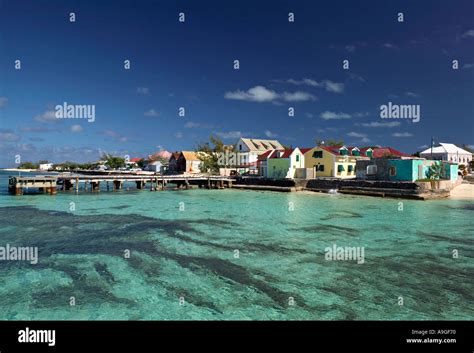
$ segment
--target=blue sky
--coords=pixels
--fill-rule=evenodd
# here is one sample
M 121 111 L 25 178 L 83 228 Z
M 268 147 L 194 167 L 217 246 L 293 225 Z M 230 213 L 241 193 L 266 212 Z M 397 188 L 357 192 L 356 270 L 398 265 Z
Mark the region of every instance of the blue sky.
M 228 143 L 235 143 L 239 136 L 259 138 L 275 138 L 288 145 L 310 147 L 316 139 L 341 139 L 351 145 L 388 145 L 406 152 L 414 152 L 429 144 L 432 135 L 439 142 L 474 145 L 474 4 L 471 0 L 461 1 L 159 1 L 21 1 L 2 0 L 0 4 L 0 167 L 13 166 L 18 153 L 24 161 L 47 159 L 57 162 L 68 160 L 85 161 L 97 160 L 102 151 L 122 155 L 145 156 L 163 148 L 169 150 L 192 149 L 211 134 L 218 134 Z M 420 104 L 421 121 L 415 124 L 406 119 L 384 120 L 379 117 L 379 106 L 390 101 L 395 104 Z M 55 119 L 54 107 L 62 103 L 95 105 L 96 115 L 94 123 L 83 119 Z M 459 60 L 459 70 L 452 70 L 453 59 Z M 69 22 L 69 12 L 76 13 L 76 22 Z M 125 71 L 123 63 L 128 58 L 132 68 Z M 179 12 L 185 13 L 185 23 L 178 22 Z M 397 22 L 398 12 L 404 13 L 404 23 Z M 288 22 L 288 12 L 294 12 L 295 22 Z M 349 60 L 349 70 L 343 70 L 342 61 Z M 185 107 L 185 117 L 178 116 L 179 107 Z M 240 60 L 240 70 L 234 70 L 234 60 Z M 15 70 L 14 63 L 21 59 L 21 70 Z M 288 116 L 288 107 L 295 108 L 295 116 Z

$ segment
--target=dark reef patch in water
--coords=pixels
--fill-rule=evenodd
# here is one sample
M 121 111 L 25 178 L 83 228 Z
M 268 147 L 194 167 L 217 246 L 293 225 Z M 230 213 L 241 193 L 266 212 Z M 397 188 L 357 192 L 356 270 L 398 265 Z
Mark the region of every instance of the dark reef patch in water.
M 123 258 L 123 250 L 128 249 L 133 253 L 128 264 L 135 269 L 140 271 L 149 281 L 155 281 L 159 271 L 153 269 L 153 265 L 145 266 L 147 260 L 134 258 L 133 252 L 139 252 L 157 258 L 173 260 L 182 267 L 198 273 L 212 273 L 217 276 L 245 286 L 250 286 L 271 298 L 277 308 L 286 308 L 289 296 L 296 297 L 293 293 L 287 293 L 268 284 L 270 276 L 260 271 L 254 273 L 246 268 L 221 259 L 177 254 L 167 251 L 150 233 L 157 233 L 174 238 L 178 233 L 202 235 L 192 224 L 206 224 L 219 227 L 236 225 L 232 222 L 211 219 L 197 220 L 179 220 L 173 221 L 157 219 L 134 214 L 125 216 L 109 214 L 95 215 L 76 215 L 65 212 L 44 211 L 28 206 L 0 208 L 0 223 L 18 228 L 18 232 L 10 235 L 9 241 L 28 235 L 28 242 L 39 247 L 40 264 L 38 268 L 48 268 L 63 272 L 72 279 L 74 284 L 57 289 L 34 293 L 33 298 L 38 306 L 48 307 L 63 306 L 70 296 L 82 299 L 88 303 L 96 303 L 111 302 L 132 305 L 134 301 L 114 296 L 109 288 L 116 282 L 116 277 L 104 264 L 97 262 L 92 263 L 93 272 L 101 275 L 96 279 L 89 278 L 83 267 L 70 265 L 70 259 L 63 259 L 59 262 L 55 257 L 59 255 L 108 255 Z M 282 248 L 259 244 L 245 244 L 252 249 L 279 251 Z M 81 228 L 82 224 L 100 223 L 105 226 L 93 230 Z M 218 310 L 201 298 L 193 298 L 196 303 Z M 23 232 L 26 227 L 35 227 L 35 233 Z M 298 306 L 306 307 L 304 300 L 298 297 Z M 63 224 L 71 228 L 66 231 L 58 231 Z M 264 277 L 264 280 L 257 280 L 255 276 Z
M 357 212 L 342 210 L 344 211 L 338 211 L 330 214 L 324 217 L 319 218 L 323 221 L 341 218 L 343 219 L 352 218 L 361 218 L 363 217 L 362 214 L 356 213 Z
M 303 227 L 297 228 L 290 228 L 289 231 L 306 232 L 314 233 L 319 234 L 329 234 L 340 235 L 340 233 L 351 236 L 356 236 L 359 232 L 359 230 L 354 228 L 341 226 L 331 225 L 318 223 L 312 226 Z

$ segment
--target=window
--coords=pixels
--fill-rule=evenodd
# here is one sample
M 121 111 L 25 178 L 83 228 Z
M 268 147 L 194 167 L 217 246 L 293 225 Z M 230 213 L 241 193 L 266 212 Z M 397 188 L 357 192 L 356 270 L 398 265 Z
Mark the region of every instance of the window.
M 373 175 L 377 174 L 377 166 L 375 165 L 368 165 L 366 170 L 366 174 L 369 175 Z
M 243 145 L 239 144 L 239 150 L 242 150 L 242 146 Z
M 389 168 L 389 176 L 396 176 L 396 168 L 397 167 L 393 166 Z
M 319 165 L 314 165 L 314 167 L 316 170 L 317 171 L 322 171 L 323 173 L 324 169 L 324 165 L 318 164 Z
M 366 153 L 367 156 L 371 158 L 372 158 L 373 154 L 373 151 L 371 150 L 367 150 Z
M 323 154 L 323 152 L 321 151 L 314 151 L 312 157 L 315 158 L 322 158 Z
M 341 148 L 339 151 L 340 153 L 340 155 L 347 155 L 348 154 L 348 150 L 346 149 Z
M 337 168 L 338 172 L 339 173 L 345 171 L 344 166 L 342 165 L 338 165 L 338 170 Z
M 296 162 L 299 162 L 300 160 L 300 156 L 298 155 L 296 155 Z
M 350 174 L 350 172 L 354 171 L 354 166 L 353 165 L 349 165 L 348 167 L 348 171 Z
M 352 150 L 352 155 L 356 156 L 360 156 L 360 151 L 358 150 L 354 150 L 356 149 Z

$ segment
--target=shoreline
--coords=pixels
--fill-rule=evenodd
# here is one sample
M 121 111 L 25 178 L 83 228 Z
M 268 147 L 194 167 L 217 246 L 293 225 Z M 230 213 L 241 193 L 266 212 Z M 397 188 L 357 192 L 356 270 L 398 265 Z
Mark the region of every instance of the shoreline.
M 474 184 L 468 183 L 463 183 L 451 190 L 450 194 L 449 199 L 454 200 L 473 200 L 474 202 Z

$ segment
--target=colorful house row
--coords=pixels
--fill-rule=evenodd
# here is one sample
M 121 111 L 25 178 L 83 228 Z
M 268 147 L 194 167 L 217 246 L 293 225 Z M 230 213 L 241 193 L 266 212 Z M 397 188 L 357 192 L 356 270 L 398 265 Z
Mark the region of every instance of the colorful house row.
M 197 153 L 192 151 L 182 151 L 180 152 L 176 152 L 171 155 L 169 162 L 168 170 L 172 172 L 181 173 L 199 173 L 200 171 L 201 160 L 198 157 Z
M 312 148 L 299 148 L 284 150 L 270 150 L 265 152 L 258 157 L 259 175 L 270 178 L 294 178 L 299 174 L 297 169 L 310 169 L 312 177 L 356 178 L 356 160 L 363 159 L 379 158 L 390 156 L 398 158 L 407 156 L 407 155 L 390 147 L 378 148 L 364 148 L 341 146 L 317 146 Z
M 458 177 L 458 164 L 441 161 L 427 160 L 422 158 L 408 157 L 410 158 L 392 159 L 384 159 L 358 160 L 356 164 L 356 175 L 358 179 L 381 180 L 404 181 L 409 181 L 413 182 L 419 180 L 430 178 L 430 167 L 438 163 L 442 163 L 442 173 L 440 178 L 449 180 L 456 181 Z

